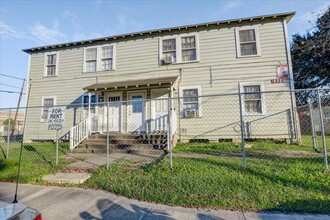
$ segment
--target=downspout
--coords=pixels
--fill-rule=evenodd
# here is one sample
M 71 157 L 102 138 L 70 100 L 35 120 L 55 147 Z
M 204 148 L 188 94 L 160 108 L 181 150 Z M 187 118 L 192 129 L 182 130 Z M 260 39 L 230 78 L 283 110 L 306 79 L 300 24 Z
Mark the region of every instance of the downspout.
M 301 144 L 301 136 L 299 126 L 298 117 L 296 109 L 296 97 L 295 97 L 293 72 L 290 47 L 288 32 L 286 18 L 284 17 L 283 16 L 282 21 L 283 27 L 285 40 L 285 44 L 286 52 L 287 62 L 289 69 L 289 83 L 290 87 L 291 103 L 294 129 L 294 132 L 298 141 L 299 144 Z

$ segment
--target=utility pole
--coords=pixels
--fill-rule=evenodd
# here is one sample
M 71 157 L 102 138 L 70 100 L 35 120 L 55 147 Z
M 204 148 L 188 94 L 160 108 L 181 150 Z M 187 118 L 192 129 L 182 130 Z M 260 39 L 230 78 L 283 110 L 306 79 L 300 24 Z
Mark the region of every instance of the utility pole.
M 16 122 L 18 114 L 18 112 L 20 104 L 22 97 L 25 84 L 25 81 L 27 80 L 23 79 L 22 85 L 19 98 L 17 106 L 16 111 L 14 118 L 13 128 L 12 129 L 10 137 L 11 136 L 14 134 Z

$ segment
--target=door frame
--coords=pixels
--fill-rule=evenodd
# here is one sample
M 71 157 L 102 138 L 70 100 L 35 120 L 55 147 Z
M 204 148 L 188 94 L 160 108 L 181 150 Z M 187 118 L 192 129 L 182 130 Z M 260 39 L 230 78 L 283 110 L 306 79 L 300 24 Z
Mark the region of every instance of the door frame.
M 123 109 L 122 107 L 124 102 L 123 101 L 123 92 L 108 92 L 104 94 L 105 104 L 106 102 L 106 108 L 108 104 L 107 104 L 109 101 L 109 97 L 114 96 L 119 96 L 120 98 L 120 103 L 119 120 L 119 132 L 122 132 L 123 130 Z M 107 119 L 108 118 L 104 117 L 105 120 L 107 120 Z M 105 111 L 104 111 L 104 113 L 109 113 Z M 105 122 L 106 125 L 106 121 Z
M 129 131 L 129 110 L 128 112 L 129 108 L 128 105 L 131 105 L 132 100 L 130 96 L 137 93 L 142 94 L 143 98 L 142 99 L 145 104 L 146 105 L 142 105 L 142 125 L 144 125 L 144 131 L 147 132 L 147 116 L 148 102 L 144 100 L 148 99 L 147 98 L 147 90 L 135 90 L 131 91 L 127 91 L 127 96 L 126 100 L 127 105 L 126 110 L 126 131 L 127 133 L 132 131 Z

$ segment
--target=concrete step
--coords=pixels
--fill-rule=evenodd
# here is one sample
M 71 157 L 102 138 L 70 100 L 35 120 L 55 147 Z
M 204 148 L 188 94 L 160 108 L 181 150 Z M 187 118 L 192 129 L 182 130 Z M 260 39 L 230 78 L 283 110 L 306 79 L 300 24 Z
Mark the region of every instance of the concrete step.
M 113 148 L 109 149 L 109 153 L 120 153 L 139 154 L 144 154 L 148 155 L 149 154 L 156 155 L 160 155 L 164 153 L 165 151 L 166 150 L 150 149 L 141 149 L 137 148 L 127 149 L 111 149 Z M 107 152 L 106 149 L 95 149 L 91 148 L 87 149 L 81 148 L 76 148 L 71 151 L 74 153 L 89 153 L 100 154 L 104 154 Z

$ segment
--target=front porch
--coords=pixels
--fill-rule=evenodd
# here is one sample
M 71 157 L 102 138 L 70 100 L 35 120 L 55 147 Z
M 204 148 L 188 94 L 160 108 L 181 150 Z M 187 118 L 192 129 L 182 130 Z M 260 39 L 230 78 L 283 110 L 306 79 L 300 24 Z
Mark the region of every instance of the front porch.
M 84 120 L 72 128 L 70 132 L 72 135 L 70 147 L 72 149 L 79 145 L 85 139 L 94 134 L 102 135 L 116 132 L 120 134 L 166 134 L 167 137 L 172 137 L 176 128 L 176 115 L 170 106 L 173 106 L 173 94 L 176 89 L 175 82 L 178 76 L 172 77 L 145 80 L 123 81 L 99 84 L 94 84 L 84 88 L 88 93 L 88 103 L 84 103 Z M 92 102 L 92 95 L 96 95 L 99 97 Z

